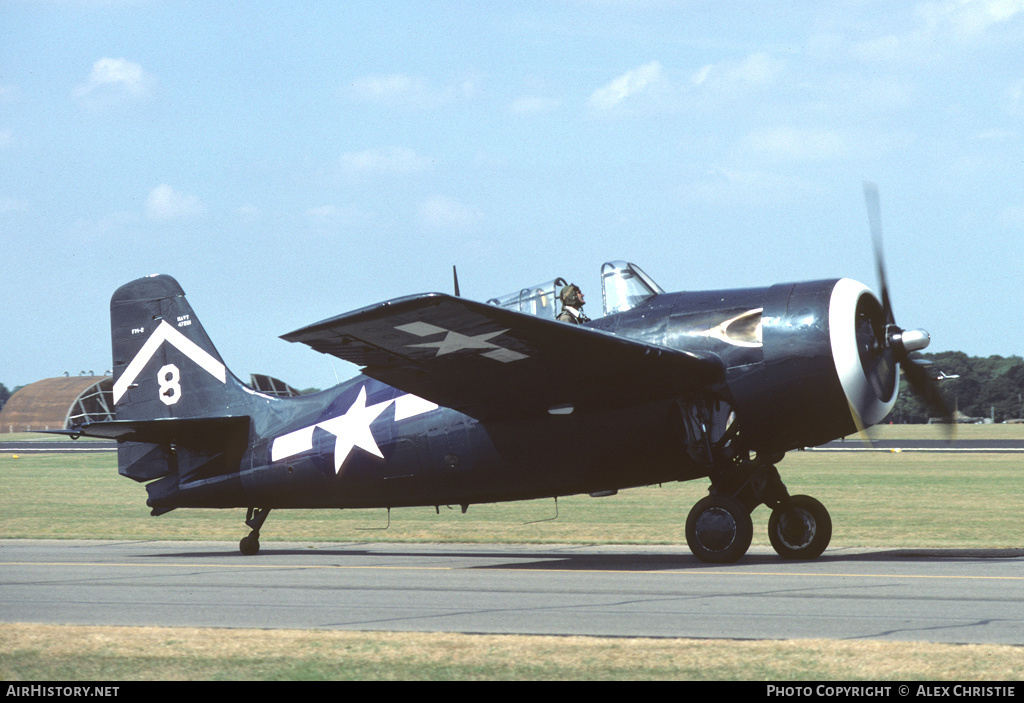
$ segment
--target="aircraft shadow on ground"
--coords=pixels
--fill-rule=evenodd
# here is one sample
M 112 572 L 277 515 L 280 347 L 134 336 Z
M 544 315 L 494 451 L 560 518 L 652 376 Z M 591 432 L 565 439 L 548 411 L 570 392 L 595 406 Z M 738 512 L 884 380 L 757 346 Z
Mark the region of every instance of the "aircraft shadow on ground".
M 146 556 L 162 558 L 222 559 L 227 558 L 250 561 L 255 565 L 275 557 L 304 556 L 314 559 L 385 556 L 390 559 L 410 558 L 421 561 L 425 558 L 443 558 L 451 560 L 466 560 L 493 559 L 501 562 L 481 565 L 466 565 L 466 569 L 597 571 L 645 572 L 699 569 L 746 568 L 757 566 L 790 564 L 794 566 L 831 563 L 920 561 L 945 562 L 952 560 L 967 561 L 985 561 L 993 559 L 1024 559 L 1024 548 L 983 549 L 905 548 L 868 551 L 826 553 L 814 561 L 784 560 L 773 554 L 748 554 L 732 564 L 707 564 L 681 549 L 679 553 L 639 554 L 593 554 L 543 550 L 510 552 L 481 549 L 469 549 L 462 551 L 382 551 L 359 548 L 312 548 L 308 549 L 278 548 L 269 545 L 262 548 L 259 555 L 245 556 L 237 552 L 223 551 L 157 553 Z M 283 569 L 296 564 L 280 563 Z

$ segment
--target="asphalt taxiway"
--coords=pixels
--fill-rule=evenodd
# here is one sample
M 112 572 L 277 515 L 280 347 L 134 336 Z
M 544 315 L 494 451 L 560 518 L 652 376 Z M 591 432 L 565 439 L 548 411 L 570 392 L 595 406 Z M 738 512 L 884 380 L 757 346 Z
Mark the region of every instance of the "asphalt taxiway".
M 715 566 L 700 563 L 683 548 L 264 542 L 259 556 L 241 557 L 235 544 L 219 542 L 0 540 L 0 621 L 98 625 L 314 629 L 753 639 L 826 638 L 1024 645 L 1024 550 L 830 550 L 814 562 L 786 562 L 767 549 L 754 548 L 735 565 Z

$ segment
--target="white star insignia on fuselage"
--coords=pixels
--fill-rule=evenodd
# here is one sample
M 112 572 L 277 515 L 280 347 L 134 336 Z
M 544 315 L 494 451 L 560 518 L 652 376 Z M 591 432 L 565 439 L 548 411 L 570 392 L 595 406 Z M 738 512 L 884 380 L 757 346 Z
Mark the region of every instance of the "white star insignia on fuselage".
M 334 457 L 335 473 L 339 472 L 342 465 L 354 448 L 358 447 L 378 457 L 384 458 L 370 430 L 370 424 L 394 401 L 390 400 L 367 407 L 365 386 L 360 388 L 359 395 L 344 415 L 321 422 L 317 426 L 336 436 Z
M 334 461 L 335 474 L 339 473 L 342 466 L 356 447 L 380 458 L 384 458 L 369 427 L 391 404 L 395 404 L 395 422 L 404 420 L 438 408 L 436 404 L 412 395 L 405 395 L 370 406 L 366 405 L 366 386 L 361 386 L 357 397 L 344 414 L 276 437 L 271 444 L 271 460 L 276 462 L 313 449 L 313 431 L 319 427 L 335 436 Z

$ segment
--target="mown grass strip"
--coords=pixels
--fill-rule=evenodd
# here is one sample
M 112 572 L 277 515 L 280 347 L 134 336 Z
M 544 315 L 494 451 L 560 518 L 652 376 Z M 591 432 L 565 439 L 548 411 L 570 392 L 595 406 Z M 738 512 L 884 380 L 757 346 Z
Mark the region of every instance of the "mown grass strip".
M 773 681 L 830 680 L 930 680 L 1015 681 L 1024 676 L 1024 648 L 995 645 L 947 645 L 930 643 L 803 641 L 753 641 L 483 635 L 325 631 L 97 627 L 0 624 L 0 676 L 7 680 L 91 680 L 95 681 L 172 680 L 752 680 Z

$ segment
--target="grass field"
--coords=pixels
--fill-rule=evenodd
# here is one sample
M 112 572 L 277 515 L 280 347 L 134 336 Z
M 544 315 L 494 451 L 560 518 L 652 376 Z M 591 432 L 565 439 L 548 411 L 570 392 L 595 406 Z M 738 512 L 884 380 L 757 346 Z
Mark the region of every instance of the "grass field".
M 1024 548 L 1024 456 L 1017 454 L 792 452 L 778 467 L 791 493 L 812 494 L 826 505 L 834 519 L 833 547 Z M 394 509 L 389 517 L 385 510 L 337 511 L 280 511 L 272 514 L 262 532 L 260 541 L 369 541 L 657 544 L 686 546 L 682 528 L 689 508 L 707 492 L 706 480 L 627 490 L 611 497 L 567 496 L 556 502 L 549 500 L 471 506 L 465 515 L 456 507 Z M 115 454 L 0 456 L 0 538 L 56 538 L 236 540 L 247 534 L 243 510 L 177 510 L 156 518 L 149 517 L 144 487 L 118 475 Z M 763 506 L 754 512 L 755 545 L 767 545 L 766 527 L 769 511 Z
M 1024 647 L 935 645 L 919 643 L 802 641 L 763 642 L 479 636 L 475 635 L 60 627 L 25 624 L 0 624 L 0 677 L 6 680 L 255 679 L 567 679 L 914 680 L 1020 680 L 1024 675 Z M 813 494 L 829 508 L 835 524 L 832 547 L 1024 549 L 1024 457 L 1018 454 L 850 453 L 793 452 L 778 466 L 791 492 Z M 683 524 L 689 507 L 706 492 L 706 481 L 629 490 L 609 498 L 569 497 L 554 501 L 471 506 L 469 510 L 424 508 L 393 510 L 388 529 L 386 511 L 283 511 L 272 514 L 262 533 L 261 541 L 347 541 L 494 542 L 676 545 L 686 554 Z M 0 455 L 0 538 L 36 538 L 237 540 L 246 533 L 243 510 L 179 510 L 157 518 L 149 517 L 143 487 L 117 475 L 115 455 Z M 1023 426 L 978 426 L 998 439 L 1024 435 Z M 754 512 L 755 545 L 766 545 L 766 508 Z

